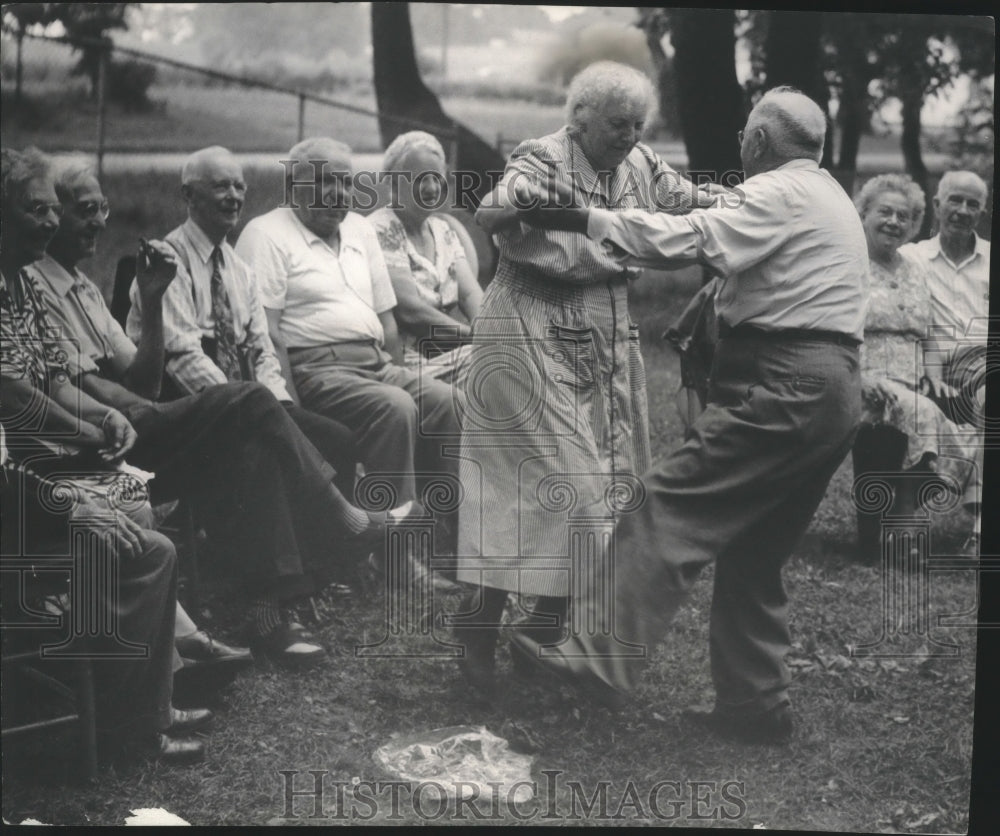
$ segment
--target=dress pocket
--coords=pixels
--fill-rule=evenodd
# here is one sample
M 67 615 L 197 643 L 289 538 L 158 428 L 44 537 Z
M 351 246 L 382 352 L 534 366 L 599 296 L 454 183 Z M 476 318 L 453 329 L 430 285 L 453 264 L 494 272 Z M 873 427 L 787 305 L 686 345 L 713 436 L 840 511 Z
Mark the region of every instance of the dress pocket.
M 550 377 L 555 383 L 568 386 L 578 390 L 585 390 L 593 388 L 595 384 L 595 351 L 593 330 L 589 328 L 578 328 L 559 325 L 552 323 L 547 329 L 543 348 Z

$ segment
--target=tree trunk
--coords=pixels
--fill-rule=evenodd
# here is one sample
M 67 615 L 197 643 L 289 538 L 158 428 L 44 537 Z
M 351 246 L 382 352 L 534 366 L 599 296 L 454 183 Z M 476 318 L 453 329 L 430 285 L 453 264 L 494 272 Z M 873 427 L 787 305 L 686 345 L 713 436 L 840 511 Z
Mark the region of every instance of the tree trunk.
M 934 214 L 933 200 L 928 187 L 928 172 L 923 160 L 920 142 L 921 126 L 921 112 L 923 104 L 923 92 L 920 79 L 915 70 L 902 79 L 899 95 L 902 105 L 902 123 L 901 146 L 906 171 L 923 190 L 925 194 L 925 211 L 921 228 L 916 237 L 919 241 L 928 237 Z
M 671 40 L 675 49 L 674 68 L 681 129 L 687 151 L 690 171 L 707 172 L 717 182 L 724 172 L 742 170 L 736 133 L 744 126 L 744 110 L 742 93 L 736 77 L 734 15 L 732 10 L 684 10 L 671 10 Z
M 822 64 L 823 56 L 821 41 L 823 26 L 823 12 L 771 11 L 769 19 L 768 32 L 765 44 L 765 64 L 766 90 L 781 85 L 793 85 L 818 103 L 824 112 L 828 114 L 829 90 L 824 77 Z M 832 167 L 834 134 L 832 122 L 828 118 L 826 136 L 821 166 L 828 168 Z
M 464 126 L 454 121 L 443 109 L 436 95 L 426 86 L 419 73 L 414 46 L 408 3 L 377 3 L 371 3 L 374 80 L 381 138 L 385 147 L 399 134 L 415 129 L 425 130 L 437 136 L 444 147 L 456 172 L 460 172 L 472 201 L 467 208 L 473 209 L 491 189 L 504 166 L 504 159 L 488 144 Z

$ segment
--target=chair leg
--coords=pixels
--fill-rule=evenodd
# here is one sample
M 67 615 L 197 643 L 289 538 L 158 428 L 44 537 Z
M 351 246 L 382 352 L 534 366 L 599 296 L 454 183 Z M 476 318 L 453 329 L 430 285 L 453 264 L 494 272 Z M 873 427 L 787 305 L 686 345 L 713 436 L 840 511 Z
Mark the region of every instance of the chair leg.
M 77 709 L 81 740 L 81 745 L 84 761 L 85 775 L 88 781 L 96 779 L 98 767 L 97 748 L 95 691 L 92 664 L 89 659 L 79 659 L 76 664 L 77 672 Z

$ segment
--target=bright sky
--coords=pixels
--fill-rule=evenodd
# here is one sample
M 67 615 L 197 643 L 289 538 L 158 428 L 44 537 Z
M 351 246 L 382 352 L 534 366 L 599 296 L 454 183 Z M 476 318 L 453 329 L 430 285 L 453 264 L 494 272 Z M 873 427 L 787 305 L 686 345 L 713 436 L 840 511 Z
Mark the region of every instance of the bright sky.
M 537 7 L 546 14 L 552 22 L 557 23 L 583 11 L 588 7 L 584 6 L 570 6 L 548 5 L 541 5 Z

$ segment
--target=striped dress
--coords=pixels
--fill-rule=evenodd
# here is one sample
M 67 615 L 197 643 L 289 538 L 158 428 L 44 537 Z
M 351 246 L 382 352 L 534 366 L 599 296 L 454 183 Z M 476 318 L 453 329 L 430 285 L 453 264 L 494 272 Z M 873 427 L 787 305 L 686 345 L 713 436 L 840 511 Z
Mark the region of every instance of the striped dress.
M 522 227 L 498 235 L 500 257 L 496 275 L 485 294 L 466 371 L 461 466 L 464 500 L 460 509 L 459 580 L 526 594 L 560 596 L 568 594 L 570 539 L 582 527 L 601 530 L 642 490 L 637 479 L 650 465 L 646 384 L 637 326 L 630 319 L 627 303 L 628 280 L 637 276 L 583 235 Z M 518 145 L 508 163 L 500 188 L 521 175 L 543 183 L 550 172 L 561 178 L 572 177 L 578 193 L 592 206 L 614 209 L 639 208 L 680 213 L 690 210 L 693 186 L 640 143 L 610 176 L 595 173 L 577 141 L 566 130 Z

